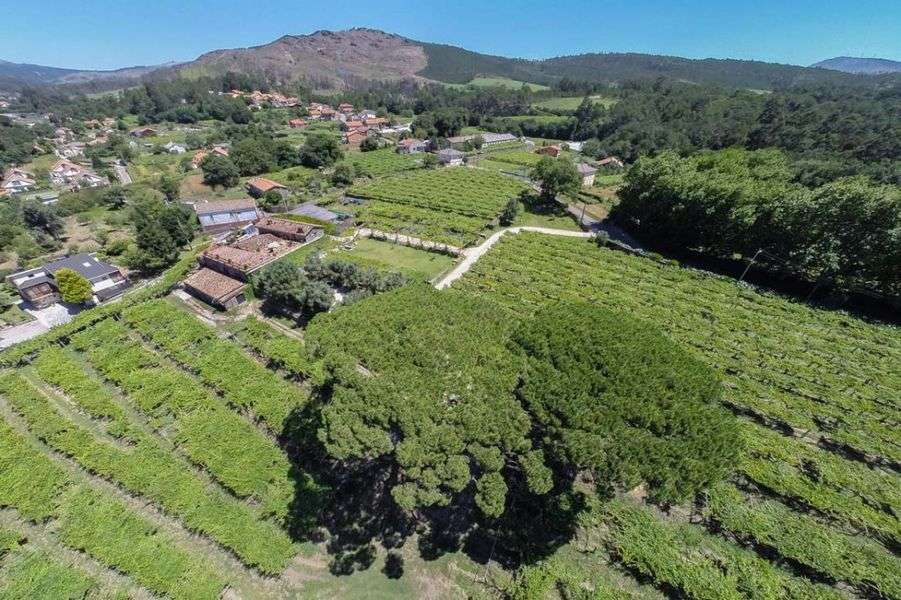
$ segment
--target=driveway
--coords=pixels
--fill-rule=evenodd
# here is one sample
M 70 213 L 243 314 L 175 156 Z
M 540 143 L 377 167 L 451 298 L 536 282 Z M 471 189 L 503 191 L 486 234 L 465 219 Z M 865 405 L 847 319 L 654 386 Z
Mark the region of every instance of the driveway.
M 67 323 L 83 309 L 78 306 L 62 304 L 54 304 L 48 307 L 41 309 L 30 308 L 23 305 L 22 309 L 36 319 L 27 323 L 0 330 L 0 349 L 6 348 L 15 344 L 31 339 L 48 331 L 55 326 Z
M 588 238 L 595 234 L 588 232 L 566 230 L 542 227 L 522 226 L 503 229 L 495 233 L 478 246 L 463 250 L 464 260 L 435 284 L 436 289 L 443 289 L 448 287 L 455 281 L 461 277 L 504 235 L 508 233 L 516 234 L 522 231 L 534 232 L 558 236 Z

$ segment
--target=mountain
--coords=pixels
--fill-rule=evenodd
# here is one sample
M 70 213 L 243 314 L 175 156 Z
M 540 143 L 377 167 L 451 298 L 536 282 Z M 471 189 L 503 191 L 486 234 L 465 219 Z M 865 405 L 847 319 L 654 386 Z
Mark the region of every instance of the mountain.
M 303 81 L 318 88 L 346 88 L 368 81 L 410 79 L 464 84 L 477 76 L 497 76 L 541 84 L 550 84 L 565 78 L 611 83 L 637 79 L 668 79 L 741 88 L 770 89 L 798 84 L 837 83 L 848 85 L 873 85 L 873 79 L 829 69 L 730 59 L 696 59 L 631 53 L 595 53 L 536 60 L 528 60 L 488 55 L 453 46 L 415 41 L 398 35 L 364 28 L 336 32 L 319 31 L 306 35 L 287 35 L 267 44 L 246 48 L 215 50 L 186 63 L 105 71 L 84 71 L 0 62 L 0 88 L 27 85 L 54 84 L 86 84 L 109 87 L 130 83 L 144 76 L 197 78 L 235 72 L 267 76 L 275 82 L 288 83 Z
M 93 82 L 123 83 L 135 80 L 159 69 L 174 65 L 145 66 L 131 67 L 113 70 L 87 70 L 69 69 L 22 63 L 16 63 L 0 60 L 0 90 L 14 90 L 26 86 L 77 84 Z
M 811 65 L 811 67 L 857 74 L 874 75 L 890 73 L 897 73 L 901 72 L 901 61 L 877 58 L 859 58 L 842 56 L 821 61 Z

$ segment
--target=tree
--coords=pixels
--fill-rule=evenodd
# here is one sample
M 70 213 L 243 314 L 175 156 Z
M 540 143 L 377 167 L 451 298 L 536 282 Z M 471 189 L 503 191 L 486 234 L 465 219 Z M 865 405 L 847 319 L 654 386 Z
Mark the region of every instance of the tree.
M 338 141 L 334 136 L 326 134 L 312 134 L 307 137 L 305 142 L 300 151 L 300 162 L 305 166 L 314 168 L 331 166 L 343 158 L 343 153 L 339 145 Z
M 505 206 L 499 217 L 500 224 L 506 226 L 512 225 L 518 215 L 520 208 L 520 203 L 519 199 L 514 197 L 509 200 Z
M 360 143 L 360 152 L 367 152 L 376 150 L 380 148 L 380 145 L 376 137 L 367 137 Z
M 355 174 L 353 166 L 343 163 L 336 166 L 334 171 L 331 176 L 331 184 L 337 187 L 344 187 L 352 184 L 354 180 Z
M 115 210 L 120 209 L 125 206 L 127 199 L 125 191 L 121 186 L 113 185 L 102 192 L 101 197 L 103 204 Z
M 332 304 L 334 295 L 329 287 L 322 282 L 310 280 L 295 266 L 286 262 L 277 262 L 260 271 L 251 281 L 255 293 L 271 305 L 298 312 L 304 317 L 309 318 L 318 313 L 327 310 Z
M 260 205 L 268 210 L 270 210 L 284 203 L 284 198 L 278 190 L 268 190 L 259 200 Z
M 169 202 L 174 202 L 179 199 L 180 191 L 180 187 L 179 180 L 175 177 L 166 173 L 165 173 L 160 176 L 158 187 L 159 191 L 164 194 L 164 195 Z
M 23 220 L 28 227 L 42 231 L 54 239 L 58 239 L 62 234 L 65 228 L 65 225 L 62 219 L 53 208 L 36 201 L 31 201 L 23 204 L 22 208 Z
M 423 168 L 430 169 L 434 168 L 438 166 L 439 162 L 437 158 L 434 154 L 430 153 L 424 153 L 422 156 L 422 164 Z
M 530 172 L 530 179 L 540 182 L 542 199 L 546 202 L 552 202 L 560 195 L 578 192 L 581 182 L 581 178 L 573 162 L 567 159 L 556 159 L 545 155 L 532 168 Z
M 236 144 L 229 153 L 229 157 L 237 167 L 241 176 L 252 176 L 267 172 L 273 169 L 276 164 L 273 145 L 270 141 L 254 136 L 242 140 Z
M 548 308 L 514 332 L 513 339 L 525 358 L 523 381 L 517 392 L 531 416 L 545 455 L 555 466 L 559 477 L 589 468 L 602 491 L 617 488 L 630 489 L 643 482 L 652 499 L 665 503 L 682 502 L 727 474 L 738 457 L 738 428 L 735 419 L 720 405 L 721 386 L 714 372 L 650 325 L 600 307 L 580 304 L 564 304 Z
M 54 275 L 61 297 L 64 302 L 75 304 L 82 304 L 90 300 L 93 295 L 91 284 L 86 278 L 79 273 L 71 269 L 63 268 L 55 272 Z
M 205 157 L 201 163 L 201 168 L 203 172 L 204 183 L 211 186 L 233 187 L 237 184 L 240 176 L 240 172 L 238 168 L 230 158 L 216 154 L 211 153 Z
M 142 271 L 152 273 L 160 271 L 177 261 L 180 248 L 191 240 L 196 223 L 194 215 L 184 205 L 174 204 L 166 205 L 158 197 L 148 196 L 134 200 L 132 211 L 132 217 L 135 233 L 135 249 L 130 259 L 131 266 Z

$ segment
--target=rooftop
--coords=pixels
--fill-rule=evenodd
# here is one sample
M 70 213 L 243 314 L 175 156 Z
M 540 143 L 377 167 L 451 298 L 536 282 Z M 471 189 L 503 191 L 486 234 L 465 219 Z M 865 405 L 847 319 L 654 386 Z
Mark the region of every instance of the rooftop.
M 237 212 L 254 209 L 256 208 L 256 201 L 250 197 L 243 199 L 214 201 L 198 203 L 194 204 L 194 210 L 198 215 L 231 212 Z
M 237 292 L 244 288 L 245 284 L 242 282 L 226 276 L 208 268 L 202 268 L 184 280 L 184 284 L 202 293 L 211 298 L 221 298 Z
M 272 180 L 261 177 L 256 177 L 247 181 L 247 186 L 252 187 L 264 193 L 274 189 L 286 189 L 286 186 Z
M 306 235 L 315 228 L 315 225 L 286 219 L 268 217 L 257 221 L 256 225 L 258 229 L 263 228 L 280 232 L 292 235 Z

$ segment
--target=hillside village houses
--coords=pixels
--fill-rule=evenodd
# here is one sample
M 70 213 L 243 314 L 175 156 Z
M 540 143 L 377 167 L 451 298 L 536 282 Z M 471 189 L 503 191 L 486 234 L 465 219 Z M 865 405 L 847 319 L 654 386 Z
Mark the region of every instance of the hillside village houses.
M 137 138 L 141 138 L 150 137 L 154 136 L 158 134 L 157 130 L 150 127 L 140 127 L 138 128 L 132 129 L 129 133 L 130 136 Z
M 614 156 L 604 158 L 596 162 L 598 165 L 604 167 L 611 167 L 621 169 L 625 166 L 622 160 Z
M 413 154 L 427 152 L 430 147 L 430 140 L 425 140 L 410 138 L 399 140 L 396 145 L 396 152 L 400 154 Z
M 61 269 L 72 269 L 90 281 L 93 295 L 92 302 L 99 303 L 119 295 L 125 291 L 130 285 L 127 275 L 115 266 L 99 260 L 92 254 L 80 253 L 54 260 L 40 267 L 11 274 L 5 278 L 6 282 L 16 288 L 22 298 L 36 308 L 45 308 L 62 300 L 54 275 Z
M 86 167 L 72 162 L 68 160 L 62 159 L 53 165 L 49 171 L 50 180 L 53 185 L 70 189 L 74 191 L 83 188 L 92 188 L 101 187 L 109 185 L 109 181 L 92 170 Z
M 440 150 L 436 153 L 438 160 L 442 165 L 449 166 L 459 166 L 463 164 L 465 155 L 463 152 L 452 148 L 447 148 Z
M 288 188 L 285 186 L 279 183 L 263 177 L 255 177 L 248 180 L 246 184 L 246 188 L 248 192 L 252 197 L 257 198 L 261 197 L 270 191 L 275 191 L 283 195 L 288 194 Z
M 19 168 L 11 168 L 5 172 L 0 180 L 0 195 L 10 195 L 23 193 L 32 190 L 36 185 L 34 174 Z
M 288 122 L 290 128 L 301 128 L 306 127 L 308 123 L 304 119 L 300 118 L 296 118 L 294 119 L 290 119 Z
M 251 109 L 259 109 L 267 105 L 276 108 L 286 108 L 300 105 L 297 97 L 289 97 L 277 92 L 262 92 L 258 90 L 247 92 L 240 90 L 232 90 L 226 94 L 234 98 L 246 98 L 249 102 Z

